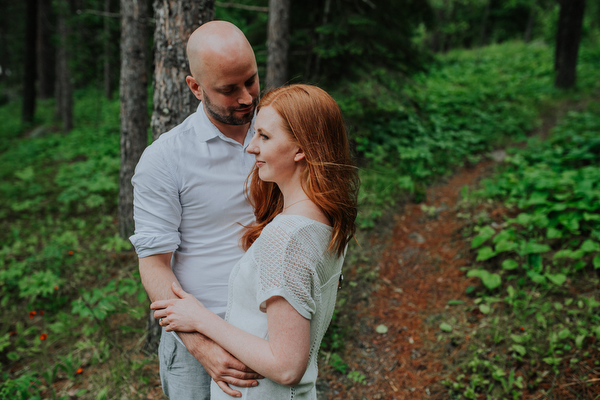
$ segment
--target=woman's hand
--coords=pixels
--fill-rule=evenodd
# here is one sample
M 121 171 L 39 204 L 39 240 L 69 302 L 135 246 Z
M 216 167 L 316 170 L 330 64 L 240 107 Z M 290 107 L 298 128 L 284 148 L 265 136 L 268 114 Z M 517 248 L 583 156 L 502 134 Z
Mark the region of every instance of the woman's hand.
M 172 292 L 177 295 L 180 299 L 172 299 L 153 302 L 149 308 L 156 310 L 154 313 L 154 318 L 159 319 L 160 325 L 164 327 L 166 331 L 193 332 L 200 332 L 199 327 L 203 314 L 209 312 L 194 296 L 187 293 L 175 282 L 172 283 Z

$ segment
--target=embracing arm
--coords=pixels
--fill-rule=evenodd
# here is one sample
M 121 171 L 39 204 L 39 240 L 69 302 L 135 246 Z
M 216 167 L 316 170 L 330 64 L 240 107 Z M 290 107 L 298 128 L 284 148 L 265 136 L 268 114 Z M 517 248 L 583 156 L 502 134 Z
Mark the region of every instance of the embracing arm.
M 177 332 L 188 350 L 203 366 L 224 392 L 233 396 L 241 395 L 240 391 L 235 391 L 229 388 L 228 384 L 239 386 L 256 386 L 260 376 L 252 371 L 213 341 L 199 333 L 191 333 Z M 171 269 L 170 263 L 172 252 L 139 258 L 139 267 L 142 283 L 151 301 L 172 299 L 177 297 L 171 289 L 171 282 L 176 282 L 176 278 Z
M 198 331 L 209 337 L 250 368 L 274 381 L 284 385 L 293 386 L 299 383 L 307 368 L 310 348 L 310 321 L 299 314 L 284 298 L 277 296 L 267 300 L 267 315 L 269 339 L 266 340 L 244 331 L 228 323 L 215 314 L 207 310 L 192 296 L 186 293 L 177 285 L 173 283 L 173 291 L 182 299 L 154 302 L 150 308 L 159 309 L 155 314 L 156 318 L 164 317 L 163 325 L 166 330 Z

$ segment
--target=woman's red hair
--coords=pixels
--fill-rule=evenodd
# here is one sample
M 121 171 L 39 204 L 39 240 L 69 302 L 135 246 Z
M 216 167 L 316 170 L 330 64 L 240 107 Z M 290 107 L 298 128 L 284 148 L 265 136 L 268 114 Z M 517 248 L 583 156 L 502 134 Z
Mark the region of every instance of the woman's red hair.
M 298 84 L 278 88 L 269 92 L 263 96 L 258 106 L 258 113 L 262 107 L 270 106 L 279 114 L 287 131 L 305 154 L 306 166 L 302 179 L 303 188 L 308 197 L 319 206 L 330 222 L 333 230 L 329 249 L 340 257 L 356 231 L 355 222 L 357 214 L 357 198 L 359 186 L 358 172 L 351 159 L 348 140 L 341 110 L 333 98 L 325 91 L 315 86 Z M 254 208 L 256 223 L 248 227 L 242 238 L 242 244 L 245 250 L 258 238 L 264 227 L 283 211 L 283 197 L 276 183 L 262 181 L 258 174 L 258 170 L 255 166 L 246 183 L 247 196 Z

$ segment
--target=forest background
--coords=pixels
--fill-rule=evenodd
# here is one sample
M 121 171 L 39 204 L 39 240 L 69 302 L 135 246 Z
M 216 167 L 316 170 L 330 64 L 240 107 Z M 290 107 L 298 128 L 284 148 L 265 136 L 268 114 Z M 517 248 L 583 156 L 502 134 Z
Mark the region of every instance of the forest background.
M 600 269 L 598 99 L 600 76 L 600 5 L 595 1 L 510 0 L 350 1 L 315 0 L 302 2 L 249 0 L 232 3 L 161 1 L 68 0 L 0 1 L 0 172 L 1 220 L 0 303 L 3 308 L 0 330 L 0 398 L 149 398 L 156 386 L 153 326 L 147 322 L 147 298 L 138 278 L 136 258 L 127 239 L 132 230 L 128 181 L 142 149 L 195 107 L 180 76 L 187 73 L 181 60 L 186 39 L 167 36 L 165 17 L 178 21 L 173 26 L 191 28 L 212 18 L 232 21 L 245 32 L 256 51 L 263 88 L 287 82 L 313 82 L 330 91 L 344 111 L 362 179 L 359 237 L 367 237 L 399 202 L 422 202 L 427 186 L 463 166 L 488 158 L 490 151 L 518 143 L 526 152 L 509 157 L 509 171 L 472 201 L 507 201 L 517 218 L 500 227 L 482 222 L 472 227 L 473 251 L 479 263 L 465 273 L 482 281 L 471 289 L 475 309 L 488 316 L 499 302 L 512 317 L 517 311 L 540 324 L 534 331 L 545 332 L 554 319 L 560 319 L 560 328 L 541 338 L 534 335 L 491 336 L 513 359 L 486 360 L 478 348 L 444 380 L 448 395 L 457 398 L 520 398 L 524 391 L 535 393 L 544 377 L 524 374 L 517 365 L 541 363 L 556 375 L 565 362 L 597 361 L 599 332 L 597 274 Z M 323 358 L 348 385 L 364 383 L 369 377 L 349 367 L 340 354 L 351 322 L 336 318 L 322 348 Z M 523 145 L 544 117 L 577 103 L 577 109 L 543 153 L 541 144 Z M 378 271 L 351 268 L 360 264 L 360 249 L 351 247 L 347 267 L 355 273 L 351 288 L 371 282 Z M 552 301 L 534 306 L 536 314 L 527 314 L 538 297 Z M 450 335 L 454 329 L 444 321 L 440 331 Z M 353 299 L 340 292 L 340 306 Z M 531 196 L 517 199 L 514 187 Z

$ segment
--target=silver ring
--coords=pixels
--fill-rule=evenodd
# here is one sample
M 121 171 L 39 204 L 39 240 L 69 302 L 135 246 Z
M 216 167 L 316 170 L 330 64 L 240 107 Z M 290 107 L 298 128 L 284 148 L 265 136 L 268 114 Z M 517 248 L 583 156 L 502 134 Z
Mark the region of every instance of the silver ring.
M 162 322 L 164 318 L 160 318 L 159 321 L 159 325 L 162 325 Z

